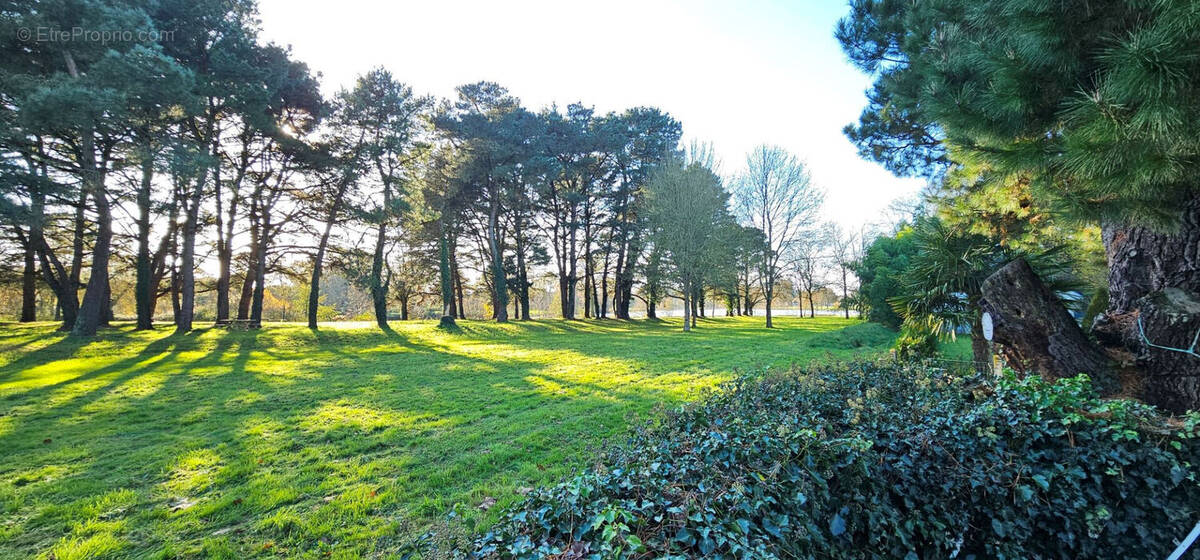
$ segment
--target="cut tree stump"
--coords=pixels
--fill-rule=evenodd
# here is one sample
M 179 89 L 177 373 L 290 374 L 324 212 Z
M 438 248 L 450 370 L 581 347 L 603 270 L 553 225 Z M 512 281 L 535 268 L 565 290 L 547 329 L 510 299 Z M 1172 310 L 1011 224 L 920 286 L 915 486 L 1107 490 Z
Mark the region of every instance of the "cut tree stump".
M 1014 369 L 1026 373 L 1036 373 L 1051 379 L 1070 377 L 1083 373 L 1092 377 L 1095 387 L 1103 394 L 1112 394 L 1121 389 L 1116 377 L 1117 365 L 1097 346 L 1091 342 L 1056 295 L 1047 288 L 1025 260 L 1018 259 L 1002 268 L 983 282 L 981 307 L 993 317 L 995 343 L 1001 346 L 1008 365 Z

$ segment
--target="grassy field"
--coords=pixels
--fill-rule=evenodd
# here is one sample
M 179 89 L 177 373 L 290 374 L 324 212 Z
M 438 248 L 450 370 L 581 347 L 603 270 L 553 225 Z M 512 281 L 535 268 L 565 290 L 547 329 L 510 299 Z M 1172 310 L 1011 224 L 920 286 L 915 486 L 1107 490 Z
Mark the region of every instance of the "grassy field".
M 317 334 L 299 326 L 273 326 L 252 333 L 205 329 L 183 336 L 114 328 L 85 343 L 53 332 L 53 325 L 0 324 L 0 558 L 230 558 L 263 557 L 336 558 L 384 557 L 455 510 L 462 530 L 481 530 L 527 487 L 554 482 L 588 460 L 591 450 L 661 404 L 669 406 L 690 399 L 741 370 L 875 354 L 886 351 L 893 335 L 879 327 L 833 318 L 779 318 L 777 330 L 762 330 L 760 318 L 703 320 L 697 333 L 678 333 L 679 323 L 547 321 L 501 325 L 466 321 L 460 334 L 446 334 L 425 321 L 397 325 L 395 331 L 326 328 Z

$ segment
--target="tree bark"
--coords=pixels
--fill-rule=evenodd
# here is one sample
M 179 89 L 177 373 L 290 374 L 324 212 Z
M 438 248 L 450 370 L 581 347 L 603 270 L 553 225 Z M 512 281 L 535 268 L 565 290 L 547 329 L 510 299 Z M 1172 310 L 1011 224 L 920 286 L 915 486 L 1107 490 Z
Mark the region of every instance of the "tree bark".
M 982 320 L 982 313 L 980 312 L 973 317 L 971 324 L 971 333 L 972 357 L 976 370 L 983 371 L 991 367 L 992 356 L 989 343 L 983 335 Z
M 260 246 L 259 240 L 262 233 L 260 213 L 258 202 L 260 191 L 256 191 L 255 195 L 251 202 L 249 215 L 250 225 L 250 253 L 247 260 L 247 267 L 240 293 L 237 316 L 237 320 L 245 320 L 249 319 L 255 286 L 255 282 L 258 277 L 257 269 L 260 261 L 258 253 Z
M 180 305 L 176 325 L 176 333 L 184 333 L 191 331 L 193 327 L 195 295 L 195 261 L 196 239 L 199 228 L 199 207 L 202 201 L 203 187 L 206 178 L 203 172 L 196 180 L 188 199 L 185 224 L 183 230 L 183 245 L 181 253 L 179 269 L 180 281 L 179 291 Z
M 263 208 L 258 246 L 255 252 L 257 259 L 255 270 L 254 286 L 250 314 L 250 327 L 255 328 L 261 327 L 263 314 L 265 291 L 265 275 L 267 267 L 267 260 L 271 234 L 270 229 L 270 208 Z
M 1025 260 L 1018 259 L 1000 269 L 983 282 L 981 308 L 991 314 L 994 327 L 993 341 L 1002 346 L 1008 365 L 1019 371 L 1040 374 L 1051 379 L 1063 378 L 1085 373 L 1092 377 L 1096 387 L 1101 393 L 1111 395 L 1120 390 L 1114 362 L 1089 340 L 1056 296 L 1047 288 Z
M 56 317 L 62 321 L 59 331 L 67 331 L 73 327 L 77 315 L 78 305 L 78 292 L 69 270 L 63 264 L 46 241 L 44 233 L 45 213 L 45 194 L 40 189 L 31 194 L 31 220 L 29 234 L 29 240 L 37 254 L 43 278 L 55 294 L 57 300 L 56 307 Z
M 444 217 L 439 220 L 438 244 L 439 254 L 439 281 L 442 303 L 442 315 L 440 319 L 439 328 L 453 328 L 457 326 L 455 320 L 455 308 L 453 278 L 451 271 L 449 255 L 448 229 Z
M 385 330 L 389 329 L 387 314 L 387 287 L 383 279 L 384 257 L 384 250 L 386 242 L 386 222 L 381 221 L 377 229 L 377 237 L 373 254 L 370 284 L 370 294 L 372 298 L 374 312 L 378 328 Z
M 683 288 L 683 331 L 688 333 L 691 329 L 691 290 L 689 282 L 685 281 Z
M 1174 230 L 1165 232 L 1118 224 L 1106 224 L 1102 229 L 1109 269 L 1109 301 L 1105 314 L 1097 318 L 1093 330 L 1100 342 L 1120 361 L 1136 371 L 1137 390 L 1144 400 L 1174 412 L 1200 409 L 1200 357 L 1185 350 L 1200 352 L 1193 344 L 1200 327 L 1200 193 L 1184 203 L 1178 226 Z
M 23 260 L 22 285 L 22 304 L 20 322 L 31 322 L 36 320 L 36 299 L 37 284 L 36 253 L 32 241 L 22 234 Z
M 153 306 L 152 266 L 150 248 L 151 189 L 153 176 L 153 160 L 152 151 L 149 146 L 144 146 L 141 155 L 141 180 L 136 194 L 138 213 L 136 225 L 137 229 L 137 252 L 135 266 L 135 288 L 136 330 L 148 330 L 153 328 L 152 320 Z
M 499 193 L 493 192 L 491 197 L 488 221 L 488 240 L 491 260 L 493 297 L 493 305 L 495 320 L 502 323 L 508 321 L 508 294 L 506 280 L 506 273 L 504 268 L 502 250 L 500 246 L 498 222 L 500 206 L 499 201 Z
M 846 267 L 841 265 L 843 292 L 842 305 L 844 309 L 845 319 L 850 319 L 848 299 L 848 280 Z
M 219 165 L 215 166 L 215 191 L 218 271 L 216 286 L 216 322 L 220 324 L 228 322 L 231 311 L 230 292 L 232 281 L 233 240 L 237 218 L 237 212 L 241 199 L 241 188 L 250 164 L 250 154 L 251 130 L 248 126 L 241 135 L 241 147 L 239 160 L 230 187 L 230 197 L 227 208 L 224 205 L 223 194 L 224 190 L 221 184 Z M 219 142 L 214 142 L 212 154 L 215 161 L 219 162 Z
M 764 285 L 764 302 L 765 306 L 766 328 L 773 328 L 772 311 L 773 290 L 774 286 L 770 282 Z
M 253 297 L 255 280 L 257 276 L 256 270 L 258 265 L 257 250 L 258 243 L 252 240 L 250 253 L 247 257 L 247 268 L 245 273 L 240 291 L 239 298 L 238 311 L 236 317 L 239 320 L 248 320 Z
M 86 130 L 82 136 L 80 151 L 80 163 L 83 171 L 82 182 L 84 191 L 90 193 L 95 205 L 97 228 L 92 254 L 92 264 L 88 282 L 84 297 L 80 305 L 79 312 L 71 332 L 77 336 L 92 336 L 96 333 L 104 318 L 104 307 L 107 303 L 109 264 L 111 254 L 112 226 L 111 208 L 108 200 L 102 166 L 96 160 L 95 147 L 91 130 Z
M 526 321 L 531 319 L 530 309 L 528 267 L 525 257 L 526 245 L 520 241 L 524 235 L 518 232 L 517 263 L 517 272 L 520 284 L 518 288 L 518 300 L 520 312 L 520 319 Z

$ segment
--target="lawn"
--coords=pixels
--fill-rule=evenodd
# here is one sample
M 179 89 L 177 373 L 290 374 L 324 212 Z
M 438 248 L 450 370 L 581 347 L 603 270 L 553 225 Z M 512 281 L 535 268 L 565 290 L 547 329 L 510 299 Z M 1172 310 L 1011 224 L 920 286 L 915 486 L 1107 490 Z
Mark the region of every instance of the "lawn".
M 392 333 L 363 328 L 326 328 L 316 333 L 300 326 L 272 326 L 251 333 L 206 329 L 181 336 L 116 327 L 85 343 L 54 332 L 53 325 L 0 324 L 0 558 L 104 558 L 385 557 L 456 511 L 455 530 L 481 531 L 526 488 L 554 482 L 588 460 L 591 450 L 663 405 L 672 406 L 695 397 L 739 371 L 883 353 L 893 338 L 883 328 L 834 318 L 778 318 L 774 331 L 761 328 L 762 318 L 703 319 L 697 332 L 681 334 L 678 322 L 544 321 L 505 324 L 465 322 L 461 333 L 447 334 L 428 322 L 400 323 Z

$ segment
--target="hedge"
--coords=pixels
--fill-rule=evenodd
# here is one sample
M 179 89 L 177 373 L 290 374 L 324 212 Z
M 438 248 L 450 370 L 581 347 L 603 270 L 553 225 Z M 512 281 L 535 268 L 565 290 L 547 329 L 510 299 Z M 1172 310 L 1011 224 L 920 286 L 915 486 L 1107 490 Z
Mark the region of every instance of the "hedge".
M 1200 463 L 1200 415 L 1167 419 L 1148 406 L 1126 400 L 1100 400 L 1084 376 L 1053 384 L 1011 376 L 995 383 L 923 367 L 891 364 L 858 364 L 739 379 L 702 401 L 637 430 L 626 443 L 608 450 L 595 466 L 554 487 L 533 491 L 463 555 L 475 558 L 742 558 L 964 558 L 1165 558 L 1200 517 L 1200 488 L 1194 466 Z

